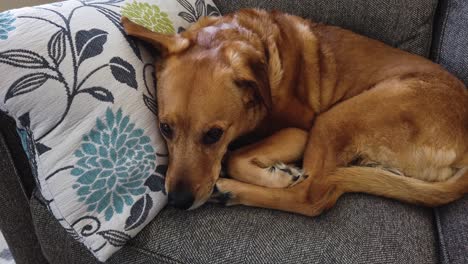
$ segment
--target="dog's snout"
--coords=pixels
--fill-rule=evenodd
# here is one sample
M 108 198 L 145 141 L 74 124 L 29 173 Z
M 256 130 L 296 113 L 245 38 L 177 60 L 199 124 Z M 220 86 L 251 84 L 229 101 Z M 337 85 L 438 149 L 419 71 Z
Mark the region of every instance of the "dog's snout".
M 189 209 L 192 205 L 194 201 L 194 197 L 192 193 L 188 191 L 179 191 L 175 190 L 177 191 L 169 192 L 168 197 L 168 201 L 169 205 L 181 209 L 185 209 L 183 210 Z

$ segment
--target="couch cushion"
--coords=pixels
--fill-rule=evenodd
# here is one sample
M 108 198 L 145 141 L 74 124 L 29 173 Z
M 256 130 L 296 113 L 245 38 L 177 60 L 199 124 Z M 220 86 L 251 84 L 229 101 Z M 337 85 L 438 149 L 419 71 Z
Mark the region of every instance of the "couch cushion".
M 6 114 L 14 119 L 40 192 L 49 201 L 48 207 L 58 220 L 101 260 L 105 260 L 141 230 L 159 211 L 166 203 L 163 174 L 167 166 L 167 149 L 157 127 L 155 82 L 152 49 L 147 49 L 145 45 L 127 36 L 120 22 L 121 14 L 151 30 L 163 33 L 174 33 L 187 27 L 200 17 L 219 13 L 210 0 L 199 1 L 195 0 L 174 1 L 154 0 L 81 0 L 64 2 L 0 12 L 0 112 Z M 100 231 L 87 236 L 86 227 L 93 224 L 100 225 Z
M 145 263 L 307 263 L 437 263 L 437 255 L 432 210 L 367 195 L 353 194 L 344 196 L 334 209 L 319 217 L 313 218 L 275 211 L 238 206 L 227 208 L 216 205 L 208 205 L 193 211 L 182 211 L 170 208 L 165 209 L 138 235 L 119 252 L 108 261 L 112 263 L 134 263 L 135 259 Z M 48 214 L 42 205 L 33 200 L 32 209 L 39 238 L 46 256 L 53 259 L 52 263 L 64 263 L 70 259 L 84 263 L 92 263 L 89 254 L 73 241 L 60 234 L 64 232 Z M 51 240 L 50 236 L 58 239 Z
M 428 56 L 431 43 L 433 17 L 437 6 L 437 0 L 415 0 L 411 1 L 391 0 L 331 0 L 327 1 L 319 0 L 239 0 L 235 1 L 229 0 L 213 0 L 221 12 L 223 14 L 234 11 L 240 8 L 247 8 L 254 7 L 268 9 L 275 9 L 308 18 L 315 21 L 340 26 L 352 30 L 356 32 L 382 41 L 393 46 L 419 55 Z

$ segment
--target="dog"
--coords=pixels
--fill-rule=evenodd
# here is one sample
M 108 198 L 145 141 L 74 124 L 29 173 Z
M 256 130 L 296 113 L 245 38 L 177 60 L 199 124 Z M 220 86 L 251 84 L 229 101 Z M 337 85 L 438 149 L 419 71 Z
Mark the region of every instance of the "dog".
M 332 207 L 343 193 L 361 192 L 426 206 L 439 206 L 461 198 L 468 190 L 468 92 L 463 83 L 436 64 L 422 57 L 405 52 L 341 28 L 317 23 L 277 11 L 246 9 L 221 17 L 204 17 L 182 33 L 170 35 L 155 33 L 124 18 L 121 22 L 127 34 L 149 43 L 159 52 L 161 59 L 155 61 L 159 126 L 168 146 L 169 160 L 165 186 L 168 193 L 169 204 L 182 209 L 195 209 L 211 199 L 229 205 L 239 204 L 281 210 L 313 217 Z M 258 141 L 228 152 L 231 143 L 246 137 L 256 137 Z M 228 178 L 219 177 L 224 157 Z M 295 166 L 302 161 L 302 169 Z

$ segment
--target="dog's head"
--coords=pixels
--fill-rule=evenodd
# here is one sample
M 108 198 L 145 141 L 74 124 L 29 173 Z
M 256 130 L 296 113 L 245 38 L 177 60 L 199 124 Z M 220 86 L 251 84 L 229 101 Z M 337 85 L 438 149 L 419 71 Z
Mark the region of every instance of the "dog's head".
M 162 58 L 156 62 L 158 114 L 160 130 L 167 142 L 169 153 L 169 166 L 166 177 L 166 186 L 169 196 L 169 203 L 179 208 L 192 209 L 202 205 L 210 196 L 221 169 L 221 162 L 230 142 L 241 135 L 253 130 L 267 114 L 272 102 L 268 79 L 266 50 L 259 38 L 237 25 L 224 21 L 225 18 L 204 18 L 182 34 L 168 35 L 154 33 L 123 18 L 122 22 L 127 33 L 151 44 L 160 52 Z

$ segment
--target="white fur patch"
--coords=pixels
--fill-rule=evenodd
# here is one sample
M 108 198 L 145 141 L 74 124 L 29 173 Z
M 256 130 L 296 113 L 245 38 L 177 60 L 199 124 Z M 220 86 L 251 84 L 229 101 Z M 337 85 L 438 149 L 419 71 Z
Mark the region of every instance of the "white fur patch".
M 422 155 L 426 156 L 436 164 L 445 165 L 452 164 L 455 160 L 457 156 L 455 151 L 453 150 L 442 149 L 438 149 L 431 147 L 423 147 L 422 150 Z
M 168 49 L 169 53 L 174 53 L 179 52 L 185 49 L 189 46 L 190 43 L 189 40 L 181 37 L 177 36 L 171 44 L 172 45 L 168 45 Z
M 310 29 L 309 26 L 309 25 L 302 23 L 299 23 L 295 24 L 295 25 L 299 33 L 302 33 L 304 35 L 310 35 L 312 34 Z
M 198 33 L 197 38 L 197 42 L 199 45 L 207 47 L 212 41 L 218 32 L 222 30 L 231 29 L 237 27 L 234 25 L 226 23 L 223 23 L 215 26 L 209 26 L 204 28 Z
M 280 162 L 266 168 L 270 174 L 270 178 L 278 184 L 283 184 L 282 188 L 287 187 L 291 187 L 301 182 L 306 179 L 309 175 L 306 175 L 302 169 L 291 166 L 285 164 Z

